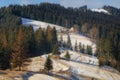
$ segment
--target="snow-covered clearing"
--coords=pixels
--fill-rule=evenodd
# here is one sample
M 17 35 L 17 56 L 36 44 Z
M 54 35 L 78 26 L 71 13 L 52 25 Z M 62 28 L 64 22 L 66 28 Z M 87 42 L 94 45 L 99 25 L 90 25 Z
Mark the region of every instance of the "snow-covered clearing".
M 81 62 L 95 65 L 99 65 L 99 61 L 96 57 L 90 56 L 86 54 L 76 52 L 68 50 L 69 54 L 70 54 L 71 60 Z M 66 51 L 63 51 L 63 53 L 61 53 L 60 57 L 64 58 L 64 57 L 66 53 Z
M 37 72 L 44 69 L 44 65 L 46 60 L 46 57 L 44 56 L 40 57 L 42 56 L 38 57 L 31 58 L 31 61 L 28 66 L 27 65 L 25 69 L 29 70 L 27 71 L 32 71 Z M 69 67 L 68 66 L 61 63 L 56 60 L 52 59 L 53 65 L 53 72 L 65 71 L 69 69 Z
M 79 75 L 84 75 L 90 77 L 96 78 L 102 80 L 120 80 L 120 74 L 110 72 L 102 69 L 97 66 L 90 65 L 86 64 L 78 63 L 70 61 L 60 60 L 65 63 L 66 63 L 66 64 L 71 66 L 72 71 Z
M 29 76 L 29 80 L 60 80 L 58 79 L 44 74 L 36 74 L 34 75 L 30 77 Z
M 80 35 L 80 34 L 71 33 L 69 34 L 70 36 L 72 46 L 75 46 L 76 40 L 77 42 L 78 47 L 80 42 L 82 45 L 84 44 L 86 47 L 88 45 L 92 47 L 93 51 L 93 54 L 96 50 L 96 44 L 91 41 L 90 38 Z M 67 34 L 63 34 L 58 34 L 58 38 L 59 42 L 60 40 L 61 35 L 62 35 L 63 39 L 63 41 L 67 42 L 67 39 L 68 35 Z
M 88 76 L 86 77 L 91 77 L 102 80 L 118 80 L 120 79 L 120 75 L 116 73 L 108 71 L 98 67 L 98 66 L 91 65 L 78 62 L 69 61 L 58 59 L 56 60 L 52 59 L 53 63 L 53 67 L 54 67 L 53 71 L 56 72 L 69 70 L 67 69 L 71 68 L 71 71 L 77 75 L 75 76 L 79 75 Z M 32 61 L 28 67 L 29 70 L 38 71 L 41 69 L 43 69 L 43 66 L 41 66 L 45 61 L 45 57 L 46 55 L 41 56 L 43 57 L 39 57 L 31 58 Z M 74 58 L 78 56 L 78 53 L 77 53 L 70 51 L 70 54 L 74 54 L 76 55 L 72 55 L 74 56 L 70 58 Z M 39 75 L 41 74 L 38 74 L 31 76 L 31 80 L 34 78 L 38 78 L 40 77 Z M 83 59 L 84 61 L 86 57 L 87 59 L 86 55 L 81 54 L 82 57 L 83 55 Z M 61 57 L 63 54 L 65 53 L 61 54 Z
M 41 27 L 41 28 L 46 29 L 49 25 L 51 28 L 55 27 L 57 31 L 61 31 L 59 30 L 67 29 L 61 26 L 56 25 L 44 22 L 35 20 L 24 18 L 22 18 L 22 24 L 27 26 L 31 26 L 29 25 L 33 26 L 34 30 L 36 30 Z
M 1 75 L 0 73 L 0 80 L 62 80 L 60 78 L 52 76 L 50 76 L 46 74 L 36 73 L 32 72 L 20 71 L 0 71 Z M 2 74 L 3 73 L 5 74 Z

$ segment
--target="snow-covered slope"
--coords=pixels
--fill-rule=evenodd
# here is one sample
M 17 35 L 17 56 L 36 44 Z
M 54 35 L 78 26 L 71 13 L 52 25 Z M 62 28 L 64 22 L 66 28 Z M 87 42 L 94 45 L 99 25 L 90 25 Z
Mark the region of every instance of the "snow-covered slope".
M 24 25 L 28 25 L 26 26 L 32 25 L 34 29 L 35 30 L 36 30 L 40 27 L 46 29 L 48 25 L 53 28 L 54 26 L 58 32 L 62 30 L 67 31 L 65 30 L 69 30 L 68 29 L 61 26 L 56 25 L 44 22 L 30 19 L 24 18 L 22 18 L 22 24 Z M 92 46 L 93 50 L 94 53 L 96 49 L 96 45 L 90 40 L 90 38 L 83 36 L 79 34 L 77 34 L 71 33 L 70 35 L 72 46 L 74 46 L 76 41 L 77 41 L 77 42 L 79 46 L 79 42 L 80 42 L 86 46 L 88 45 Z M 63 39 L 66 43 L 67 39 L 67 34 L 63 34 Z M 60 40 L 60 34 L 58 34 L 58 40 Z
M 46 56 L 45 58 L 46 55 L 42 55 L 44 56 L 40 56 L 29 59 L 31 60 L 31 62 L 27 64 L 29 65 L 25 67 L 25 70 L 37 72 L 44 69 L 44 65 L 46 60 Z M 53 71 L 56 72 L 61 71 L 65 71 L 69 69 L 69 67 L 68 66 L 56 61 L 57 60 L 52 59 L 53 65 Z
M 96 12 L 108 14 L 110 14 L 107 10 L 100 8 L 96 9 L 91 9 L 91 11 Z
M 46 29 L 48 25 L 49 26 L 53 28 L 54 26 L 58 32 L 59 31 L 65 29 L 67 29 L 61 26 L 56 25 L 44 22 L 35 20 L 24 18 L 20 19 L 22 20 L 22 24 L 27 26 L 31 26 L 29 25 L 33 26 L 34 30 L 36 30 L 41 27 L 42 28 Z
M 71 71 L 76 74 L 79 75 L 87 76 L 96 78 L 102 80 L 120 80 L 120 76 L 119 74 L 108 71 L 105 70 L 100 68 L 97 66 L 89 65 L 91 64 L 98 65 L 98 59 L 96 57 L 92 57 L 88 55 L 86 55 L 72 51 L 69 51 L 69 52 L 71 56 L 71 60 L 74 60 L 72 61 L 67 61 L 60 59 L 57 60 L 53 59 L 52 58 L 53 64 L 53 70 L 54 72 L 65 71 L 69 70 L 71 67 Z M 33 71 L 39 71 L 40 69 L 44 69 L 44 65 L 46 58 L 47 55 L 45 55 L 41 56 L 32 58 L 30 58 L 31 62 L 27 64 L 30 64 L 24 68 L 26 69 L 24 70 Z M 80 42 L 86 46 L 88 45 L 92 46 L 93 50 L 94 53 L 96 49 L 96 44 L 91 41 L 90 38 L 83 36 L 79 34 L 74 33 L 70 33 L 70 35 L 72 46 L 76 46 L 75 45 L 76 40 L 78 45 L 79 45 L 79 41 Z M 22 21 L 23 25 L 28 25 L 26 26 L 32 25 L 34 29 L 35 30 L 39 28 L 39 27 L 44 28 L 46 29 L 49 24 L 52 27 L 56 27 L 57 31 L 60 31 L 62 29 L 67 29 L 61 26 L 56 25 L 43 22 L 34 20 L 26 19 L 27 18 L 22 18 Z M 39 74 L 38 74 L 31 76 L 30 79 L 33 80 L 33 79 L 36 80 L 35 78 L 39 79 L 41 75 Z M 66 33 L 62 33 L 63 39 L 63 41 L 67 42 L 67 35 Z M 64 53 L 64 49 L 62 53 L 62 54 L 59 56 L 63 58 L 66 52 L 66 50 Z M 95 11 L 108 13 L 106 11 L 102 10 L 92 10 Z M 60 42 L 60 39 L 61 33 L 58 33 L 58 39 Z M 81 63 L 75 62 L 75 61 L 79 61 L 83 63 Z M 50 78 L 48 79 L 53 80 L 55 79 Z M 46 80 L 49 78 L 47 78 L 43 78 Z M 85 63 L 90 63 L 88 64 L 83 64 Z
M 11 71 L 8 70 L 4 71 L 6 70 L 2 71 L 0 69 L 0 80 L 61 80 L 59 77 L 46 74 L 42 73 L 38 73 L 37 71 L 37 73 L 29 71 L 13 71 L 9 70 Z M 64 79 L 63 78 L 63 80 L 64 80 Z
M 85 63 L 95 65 L 99 65 L 99 62 L 97 61 L 99 61 L 96 57 L 90 56 L 86 54 L 76 52 L 68 50 L 71 58 L 70 59 L 74 61 Z M 66 51 L 62 52 L 64 53 L 61 53 L 60 57 L 61 56 L 63 59 L 66 53 Z
M 99 66 L 94 66 L 86 64 L 78 63 L 71 61 L 60 60 L 65 63 L 66 63 L 66 64 L 71 66 L 71 69 L 74 74 L 79 75 L 87 76 L 95 78 L 99 80 L 120 80 L 120 74 L 115 73 L 108 71 L 105 70 L 98 67 Z
M 54 78 L 54 77 L 43 74 L 36 74 L 32 76 L 28 79 L 31 80 L 59 80 L 61 79 Z
M 83 46 L 84 43 L 85 47 L 88 45 L 92 47 L 93 51 L 93 54 L 96 50 L 96 44 L 91 41 L 90 38 L 83 36 L 79 34 L 70 33 L 69 36 L 70 34 L 70 38 L 71 40 L 72 46 L 76 46 L 75 45 L 76 40 L 77 42 L 78 47 L 80 42 Z M 67 42 L 67 36 L 68 38 L 67 34 L 62 34 L 63 40 L 63 41 Z M 60 42 L 60 38 L 61 34 L 58 34 L 58 39 Z

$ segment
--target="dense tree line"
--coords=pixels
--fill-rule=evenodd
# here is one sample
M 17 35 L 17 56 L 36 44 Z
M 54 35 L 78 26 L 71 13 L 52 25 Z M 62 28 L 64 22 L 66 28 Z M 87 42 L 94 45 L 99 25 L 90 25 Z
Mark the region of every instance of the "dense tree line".
M 11 67 L 12 68 L 17 67 L 18 65 L 19 69 L 20 70 L 21 70 L 21 66 L 22 66 L 25 59 L 29 57 L 37 56 L 49 53 L 53 51 L 55 52 L 52 54 L 59 54 L 58 51 L 57 39 L 55 38 L 57 37 L 55 32 L 56 32 L 56 30 L 54 27 L 53 29 L 48 26 L 47 30 L 43 30 L 40 28 L 36 31 L 35 32 L 31 26 L 27 27 L 20 25 L 17 27 L 9 28 L 9 27 L 4 28 L 5 27 L 0 27 L 1 34 L 0 35 L 0 69 L 6 69 Z M 6 32 L 6 28 L 9 30 L 7 31 Z M 56 49 L 57 46 L 57 51 Z
M 108 6 L 104 6 L 103 8 L 108 11 L 113 15 L 116 16 L 120 16 L 120 9 L 114 8 L 116 7 Z
M 10 8 L 2 7 L 4 8 L 0 8 L 0 27 L 9 27 L 7 26 L 11 27 L 16 26 L 21 24 L 21 20 L 20 17 L 16 16 L 13 14 L 12 13 L 11 9 Z
M 120 69 L 120 62 L 119 64 L 120 60 L 120 34 L 117 33 L 114 35 L 110 38 L 111 37 L 105 38 L 101 38 L 98 42 L 98 47 L 97 45 L 98 49 L 97 47 L 98 51 L 96 52 L 98 52 L 98 56 L 100 60 L 100 65 L 107 65 L 117 68 L 119 71 Z

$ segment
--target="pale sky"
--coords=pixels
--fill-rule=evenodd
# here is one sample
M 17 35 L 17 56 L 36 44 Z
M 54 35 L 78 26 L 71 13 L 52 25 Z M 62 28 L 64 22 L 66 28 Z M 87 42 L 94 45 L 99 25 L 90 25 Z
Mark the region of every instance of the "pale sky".
M 57 3 L 62 5 L 66 7 L 80 7 L 86 5 L 89 7 L 87 8 L 100 8 L 104 6 L 105 5 L 109 5 L 115 7 L 120 8 L 120 0 L 0 0 L 0 7 L 5 6 L 7 6 L 11 4 L 20 4 L 21 5 L 26 4 L 24 5 L 31 4 L 38 4 L 42 2 L 44 2 Z
M 79 7 L 84 5 L 88 5 L 89 8 L 99 8 L 105 6 L 103 5 L 108 5 L 113 6 L 119 8 L 120 8 L 120 0 L 60 0 L 60 4 L 64 5 L 66 7 L 72 6 L 73 7 Z

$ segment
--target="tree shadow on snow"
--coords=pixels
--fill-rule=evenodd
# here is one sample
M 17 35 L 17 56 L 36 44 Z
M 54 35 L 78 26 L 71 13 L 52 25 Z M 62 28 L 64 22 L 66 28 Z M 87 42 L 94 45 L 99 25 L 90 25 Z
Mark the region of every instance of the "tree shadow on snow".
M 29 80 L 29 76 L 30 77 L 34 75 L 34 72 L 30 71 L 28 72 L 22 76 L 23 80 Z

